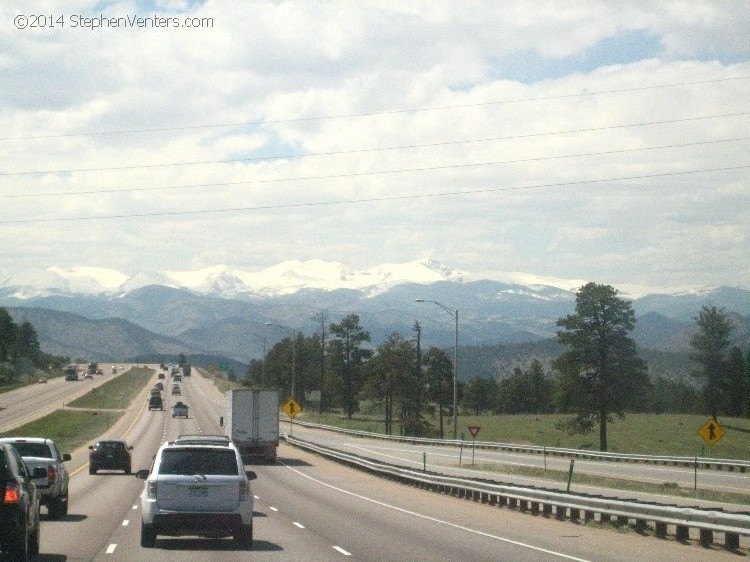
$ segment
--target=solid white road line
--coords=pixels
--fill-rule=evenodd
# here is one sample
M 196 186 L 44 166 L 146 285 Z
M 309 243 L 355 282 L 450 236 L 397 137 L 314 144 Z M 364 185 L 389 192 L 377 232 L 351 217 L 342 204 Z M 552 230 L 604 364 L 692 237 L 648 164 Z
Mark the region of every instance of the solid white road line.
M 591 562 L 586 559 L 580 558 L 507 538 L 494 535 L 426 515 L 392 505 L 332 485 L 317 479 L 294 468 L 281 462 L 281 464 L 286 468 L 307 479 L 334 490 L 371 503 L 409 515 L 436 523 L 495 540 L 566 559 L 578 562 Z
M 351 556 L 351 553 L 348 552 L 342 548 L 338 546 L 333 546 L 333 550 L 334 549 L 340 553 L 345 556 Z

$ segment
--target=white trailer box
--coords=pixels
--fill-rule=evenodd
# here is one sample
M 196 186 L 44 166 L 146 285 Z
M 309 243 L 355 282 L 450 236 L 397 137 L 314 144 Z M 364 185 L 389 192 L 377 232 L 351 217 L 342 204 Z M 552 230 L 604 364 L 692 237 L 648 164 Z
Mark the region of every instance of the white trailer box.
M 268 462 L 275 462 L 279 436 L 279 400 L 277 391 L 242 388 L 228 391 L 226 395 L 225 412 L 223 423 L 225 435 L 231 439 L 239 450 L 244 462 L 262 459 Z

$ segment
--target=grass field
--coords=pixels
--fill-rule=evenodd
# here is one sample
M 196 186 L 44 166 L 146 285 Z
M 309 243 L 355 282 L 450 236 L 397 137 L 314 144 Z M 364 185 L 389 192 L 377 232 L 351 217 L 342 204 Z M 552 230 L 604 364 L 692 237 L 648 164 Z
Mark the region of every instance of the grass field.
M 719 418 L 718 422 L 727 433 L 714 447 L 708 447 L 697 432 L 709 417 L 700 415 L 660 414 L 628 414 L 623 420 L 618 419 L 608 425 L 608 448 L 609 452 L 661 455 L 693 456 L 750 460 L 750 419 L 734 418 Z M 540 415 L 492 415 L 474 416 L 460 415 L 458 419 L 458 437 L 471 440 L 469 426 L 481 427 L 476 437 L 477 441 L 485 441 L 599 450 L 598 428 L 592 433 L 584 435 L 570 435 L 556 428 L 556 423 L 565 417 L 559 414 Z M 319 414 L 312 412 L 304 412 L 296 418 L 300 421 L 305 421 L 380 433 L 385 432 L 382 416 L 356 414 L 350 421 L 339 412 Z M 452 419 L 446 417 L 444 421 L 445 438 L 453 438 Z M 438 426 L 437 420 L 430 420 L 434 428 Z
M 0 435 L 0 437 L 20 436 L 29 437 L 44 437 L 54 440 L 63 452 L 70 452 L 96 438 L 117 422 L 137 395 L 149 381 L 154 371 L 140 368 L 135 368 L 101 385 L 68 405 L 86 410 L 57 410 L 51 414 Z
M 153 370 L 141 368 L 131 368 L 130 370 L 95 388 L 83 396 L 69 403 L 68 406 L 77 408 L 100 409 L 123 409 L 128 407 L 135 397 L 149 381 L 153 374 Z

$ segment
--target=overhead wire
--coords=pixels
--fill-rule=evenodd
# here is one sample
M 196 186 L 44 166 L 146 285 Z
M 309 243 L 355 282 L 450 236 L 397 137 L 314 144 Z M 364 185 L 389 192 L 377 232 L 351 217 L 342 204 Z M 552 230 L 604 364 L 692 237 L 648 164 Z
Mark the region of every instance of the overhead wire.
M 274 210 L 365 203 L 445 197 L 547 188 L 552 187 L 575 186 L 631 180 L 638 180 L 737 170 L 750 168 L 750 165 L 735 166 L 651 174 L 573 181 L 575 182 L 561 182 L 510 187 L 490 187 L 418 194 L 346 199 L 323 201 L 242 207 L 211 209 L 205 209 L 186 211 L 163 211 L 144 213 L 136 213 L 70 217 L 58 217 L 42 219 L 18 219 L 0 220 L 0 225 L 102 220 L 172 216 L 197 215 Z
M 71 196 L 84 195 L 136 192 L 147 192 L 211 187 L 219 187 L 273 183 L 280 183 L 329 179 L 336 179 L 391 174 L 444 170 L 535 162 L 553 160 L 617 154 L 676 148 L 681 148 L 746 140 L 750 137 L 740 137 L 731 139 L 725 139 L 688 143 L 595 152 L 508 160 L 457 164 L 411 168 L 348 173 L 248 180 L 229 182 L 219 182 L 162 186 L 136 187 L 104 189 L 97 189 L 61 192 L 0 194 L 0 199 Z
M 82 136 L 99 136 L 150 133 L 248 126 L 256 126 L 335 119 L 364 117 L 470 108 L 484 106 L 565 99 L 580 97 L 649 90 L 724 82 L 749 79 L 750 75 L 673 83 L 639 86 L 635 87 L 542 96 L 491 101 L 428 107 L 386 110 L 357 113 L 322 116 L 314 116 L 229 123 L 209 124 L 151 128 L 67 133 L 43 135 L 11 136 L 0 137 L 0 141 L 15 141 L 40 139 L 63 138 Z
M 447 146 L 462 144 L 491 142 L 590 132 L 659 125 L 680 123 L 722 118 L 737 117 L 749 115 L 750 111 L 729 113 L 706 116 L 697 116 L 678 119 L 652 121 L 585 128 L 492 137 L 477 139 L 455 140 L 451 141 L 356 149 L 310 153 L 302 153 L 216 160 L 175 162 L 102 167 L 59 169 L 33 170 L 10 172 L 0 172 L 0 177 L 30 175 L 112 171 L 214 164 L 226 164 L 244 162 L 265 161 L 354 154 Z

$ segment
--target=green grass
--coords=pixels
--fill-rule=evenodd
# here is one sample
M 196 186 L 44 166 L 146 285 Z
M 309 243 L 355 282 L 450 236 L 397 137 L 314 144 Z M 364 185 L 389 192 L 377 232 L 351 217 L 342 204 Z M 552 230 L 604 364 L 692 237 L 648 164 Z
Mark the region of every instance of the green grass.
M 136 367 L 93 389 L 83 396 L 67 404 L 69 407 L 95 409 L 123 409 L 127 408 L 146 384 L 150 381 L 154 370 Z M 85 381 L 78 384 L 87 384 Z
M 117 422 L 144 386 L 150 381 L 153 370 L 141 368 L 133 368 L 96 388 L 68 405 L 79 408 L 113 410 L 104 412 L 90 411 L 58 410 L 44 417 L 0 435 L 0 437 L 20 436 L 29 437 L 44 437 L 54 440 L 63 452 L 69 452 L 93 440 Z
M 734 418 L 718 418 L 727 435 L 712 447 L 708 447 L 696 432 L 709 417 L 700 415 L 658 414 L 628 414 L 623 420 L 617 419 L 608 425 L 608 448 L 609 452 L 658 455 L 693 456 L 750 460 L 750 419 Z M 541 446 L 599 450 L 598 428 L 592 433 L 584 435 L 569 435 L 555 427 L 556 423 L 566 417 L 559 414 L 541 415 L 490 415 L 474 416 L 460 415 L 458 421 L 458 436 L 471 441 L 468 425 L 481 427 L 476 439 L 482 441 L 537 445 Z M 305 411 L 296 419 L 351 429 L 384 433 L 383 416 L 357 413 L 350 421 L 339 412 L 319 414 Z M 452 438 L 453 433 L 451 419 L 446 416 L 444 420 L 445 438 Z M 434 429 L 438 426 L 437 420 L 430 420 Z
M 54 440 L 62 452 L 71 452 L 75 449 L 93 440 L 104 432 L 115 423 L 125 412 L 101 412 L 58 410 L 51 414 L 2 434 L 0 437 L 22 436 L 27 437 L 42 437 Z
M 571 491 L 578 491 L 580 486 L 590 486 L 665 495 L 716 502 L 741 504 L 746 505 L 750 504 L 750 493 L 746 494 L 687 488 L 681 488 L 678 484 L 673 482 L 655 483 L 641 482 L 633 480 L 595 476 L 578 473 L 574 472 L 571 481 Z M 477 464 L 473 467 L 483 471 L 512 476 L 517 475 L 547 480 L 558 483 L 567 483 L 568 475 L 567 471 L 554 470 L 498 464 Z M 464 466 L 468 466 L 470 462 L 463 462 Z

